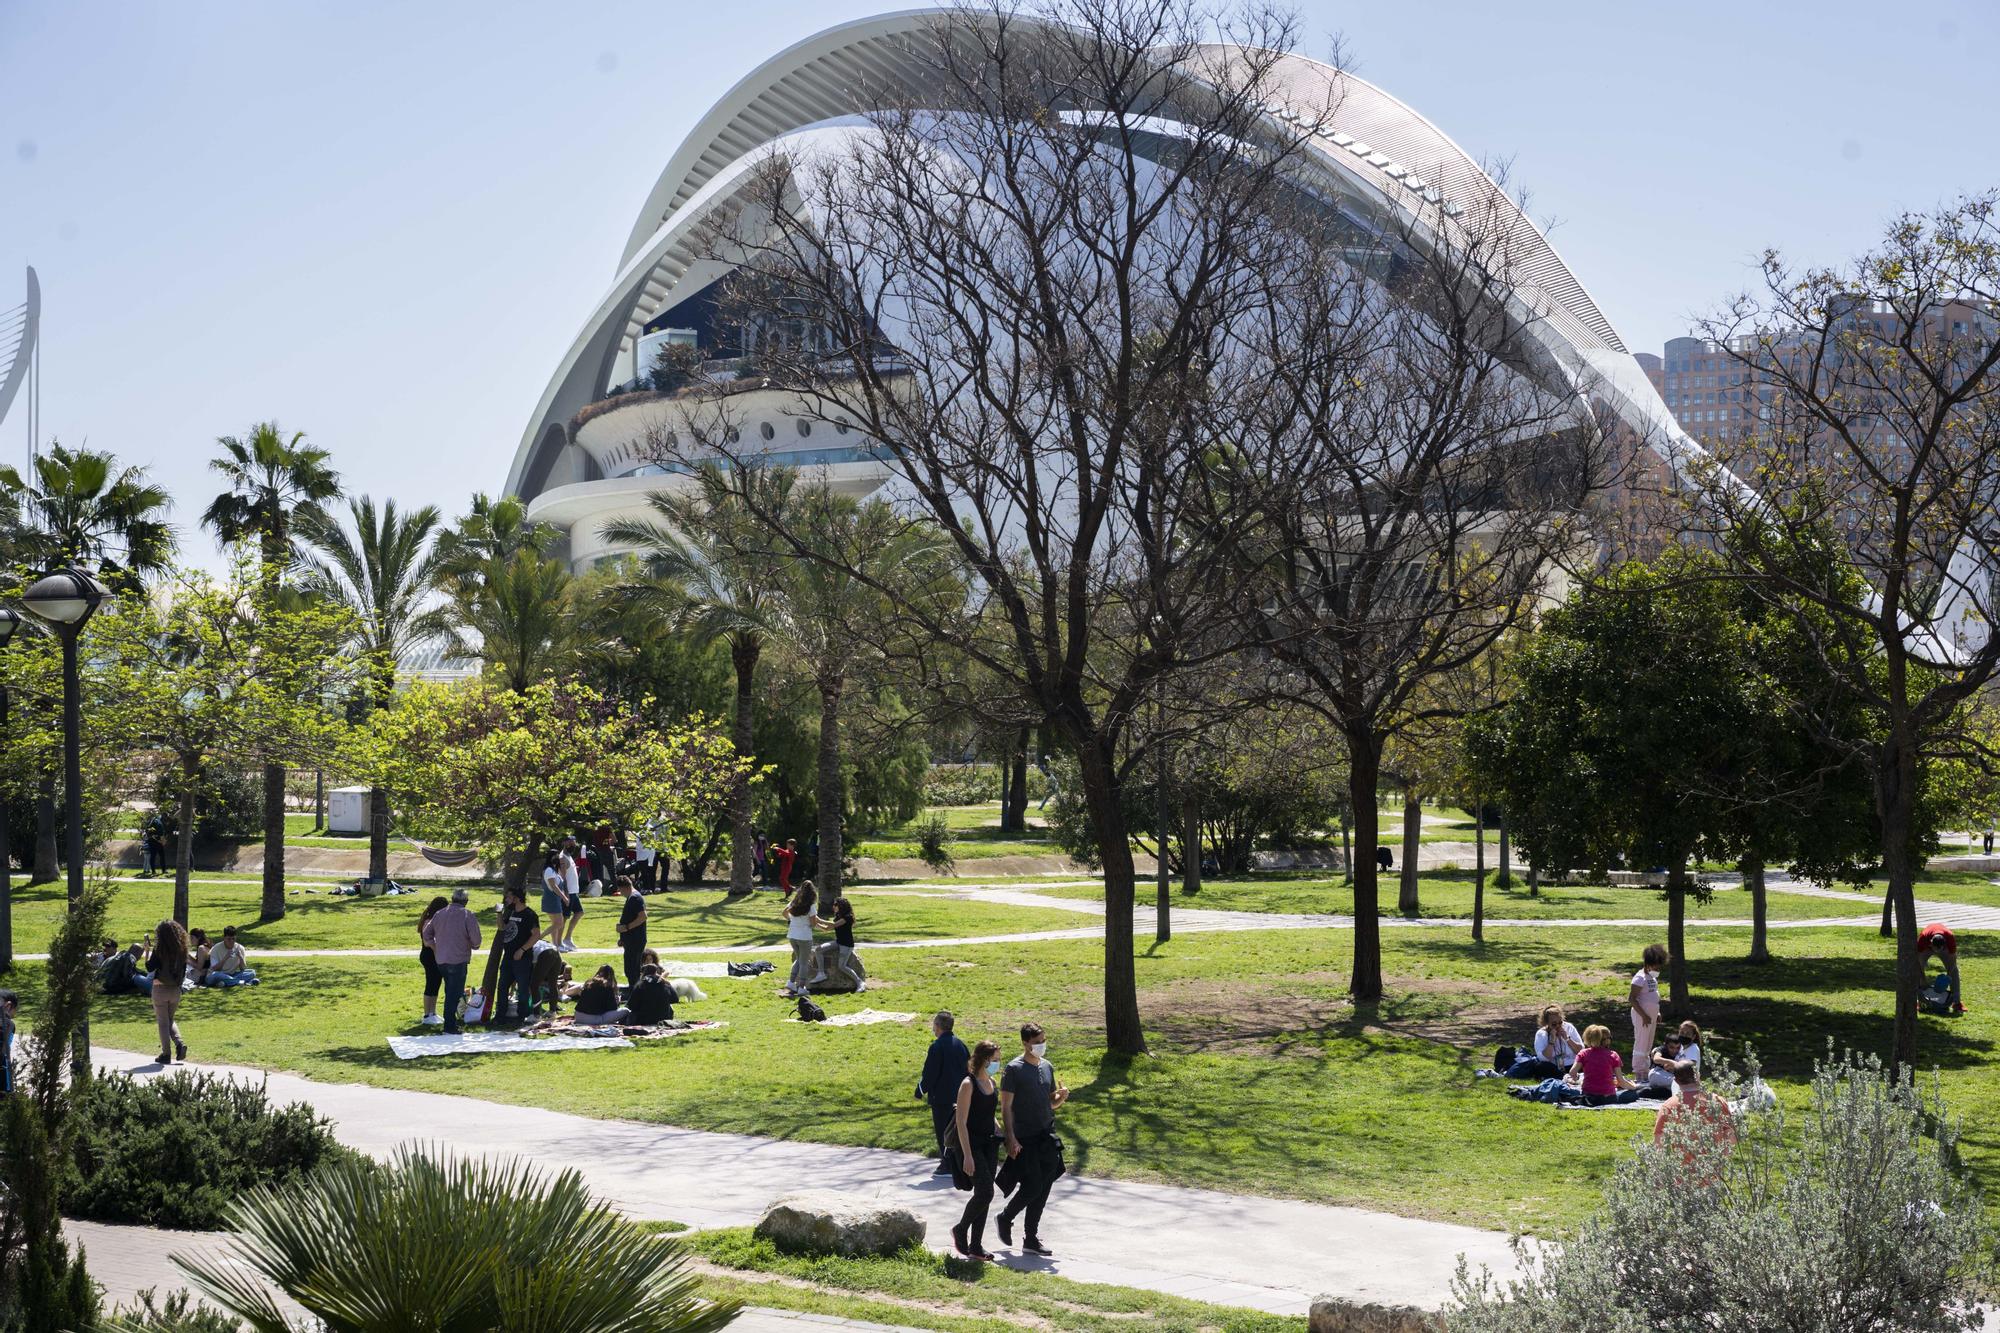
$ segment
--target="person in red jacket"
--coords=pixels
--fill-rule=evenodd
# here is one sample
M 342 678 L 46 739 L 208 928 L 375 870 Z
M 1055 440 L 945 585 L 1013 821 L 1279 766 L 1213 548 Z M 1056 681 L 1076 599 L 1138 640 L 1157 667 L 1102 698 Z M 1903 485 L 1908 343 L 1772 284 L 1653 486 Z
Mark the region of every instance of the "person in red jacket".
M 1948 999 L 1954 1014 L 1964 1014 L 1956 956 L 1956 943 L 1954 934 L 1948 927 L 1940 923 L 1925 925 L 1920 931 L 1917 940 L 1917 952 L 1920 963 L 1927 969 L 1928 962 L 1934 956 L 1941 962 L 1948 981 Z
M 791 878 L 798 853 L 795 839 L 787 839 L 783 847 L 769 851 L 769 857 L 776 866 L 779 892 L 790 894 L 792 887 Z

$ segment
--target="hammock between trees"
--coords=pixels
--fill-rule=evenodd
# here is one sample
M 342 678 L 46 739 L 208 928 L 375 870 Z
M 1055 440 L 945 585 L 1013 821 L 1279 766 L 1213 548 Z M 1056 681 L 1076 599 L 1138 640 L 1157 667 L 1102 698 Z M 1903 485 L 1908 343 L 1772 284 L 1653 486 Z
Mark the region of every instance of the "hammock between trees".
M 432 864 L 446 868 L 454 868 L 463 866 L 478 858 L 479 854 L 476 850 L 448 850 L 432 848 L 406 836 L 398 834 L 397 839 L 415 848 Z

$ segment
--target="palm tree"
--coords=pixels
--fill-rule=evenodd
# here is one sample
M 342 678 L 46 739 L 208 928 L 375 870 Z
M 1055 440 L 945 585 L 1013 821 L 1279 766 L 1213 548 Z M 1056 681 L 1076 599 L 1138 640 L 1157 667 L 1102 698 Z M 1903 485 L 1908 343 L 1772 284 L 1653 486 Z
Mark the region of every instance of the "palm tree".
M 228 481 L 229 489 L 215 497 L 201 518 L 224 545 L 254 541 L 259 548 L 262 581 L 267 592 L 275 592 L 295 558 L 293 532 L 296 521 L 323 518 L 322 504 L 339 494 L 339 476 L 328 464 L 328 452 L 305 443 L 302 431 L 287 438 L 274 420 L 253 425 L 247 440 L 224 436 L 217 441 L 223 452 L 210 466 Z M 267 760 L 264 766 L 264 818 L 263 919 L 272 921 L 284 915 L 285 763 Z
M 646 1233 L 590 1199 L 577 1172 L 550 1177 L 517 1163 L 502 1166 L 459 1158 L 440 1160 L 406 1148 L 384 1165 L 351 1158 L 276 1188 L 253 1192 L 233 1206 L 228 1226 L 235 1235 L 224 1253 L 208 1258 L 175 1260 L 209 1298 L 256 1333 L 291 1333 L 293 1327 L 264 1284 L 268 1283 L 328 1328 L 348 1333 L 398 1333 L 411 1329 L 452 1330 L 534 1329 L 541 1333 L 712 1333 L 736 1318 L 736 1304 L 702 1300 L 678 1241 Z
M 747 516 L 727 492 L 727 482 L 704 474 L 702 490 L 692 495 L 654 494 L 650 499 L 651 517 L 613 521 L 604 526 L 605 539 L 637 548 L 643 561 L 646 579 L 626 586 L 627 593 L 703 643 L 725 642 L 735 673 L 733 743 L 738 756 L 753 754 L 754 677 L 763 648 L 774 627 L 774 562 L 755 553 L 752 543 L 732 538 L 746 529 Z M 732 842 L 730 893 L 740 895 L 752 892 L 754 861 L 750 777 L 738 777 L 730 795 Z
M 474 494 L 469 512 L 437 537 L 434 576 L 441 589 L 455 596 L 478 589 L 489 566 L 496 560 L 506 562 L 525 549 L 537 555 L 549 555 L 560 539 L 560 531 L 552 525 L 528 520 L 525 503 L 517 497 L 505 496 L 496 501 L 481 493 Z
M 736 483 L 759 489 L 751 507 L 779 525 L 800 551 L 799 557 L 777 561 L 773 608 L 785 643 L 812 676 L 820 701 L 816 791 L 819 854 L 813 877 L 823 912 L 830 912 L 842 885 L 845 798 L 841 727 L 845 691 L 866 662 L 878 656 L 893 599 L 884 590 L 900 587 L 913 598 L 924 581 L 931 581 L 944 596 L 960 596 L 941 559 L 945 549 L 934 530 L 908 523 L 883 501 L 861 503 L 819 481 L 800 485 L 795 471 L 775 468 L 760 475 L 747 474 Z
M 345 529 L 323 513 L 300 514 L 295 534 L 303 545 L 304 590 L 346 607 L 353 615 L 357 628 L 354 649 L 369 665 L 371 707 L 382 710 L 393 703 L 397 667 L 411 648 L 442 635 L 447 628 L 442 609 L 423 605 L 435 584 L 439 553 L 432 540 L 441 519 L 437 507 L 428 505 L 404 516 L 391 498 L 378 510 L 372 497 L 364 496 L 349 500 L 350 527 Z M 379 787 L 371 791 L 369 878 L 378 881 L 387 879 L 388 795 Z
M 561 560 L 543 557 L 530 549 L 520 549 L 510 558 L 493 557 L 462 581 L 449 608 L 445 636 L 447 658 L 480 662 L 516 694 L 570 666 L 580 648 L 583 628 L 574 606 L 573 578 Z
M 170 501 L 165 489 L 151 483 L 142 467 L 120 467 L 111 453 L 83 448 L 72 450 L 54 441 L 35 458 L 28 478 L 11 466 L 0 466 L 0 494 L 5 496 L 10 566 L 0 570 L 0 579 L 10 579 L 16 570 L 36 574 L 69 565 L 92 567 L 114 592 L 136 592 L 144 578 L 167 568 L 174 549 L 174 532 L 164 516 Z M 30 882 L 52 882 L 58 875 L 56 810 L 57 780 L 54 770 L 45 770 L 39 779 L 36 800 L 36 836 Z

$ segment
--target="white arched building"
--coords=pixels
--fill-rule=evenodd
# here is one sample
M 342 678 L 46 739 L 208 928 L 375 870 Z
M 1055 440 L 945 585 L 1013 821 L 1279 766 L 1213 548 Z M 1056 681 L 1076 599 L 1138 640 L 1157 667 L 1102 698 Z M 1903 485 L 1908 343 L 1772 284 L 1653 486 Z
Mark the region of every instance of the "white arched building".
M 703 255 L 702 225 L 749 183 L 752 169 L 869 113 L 873 96 L 922 97 L 924 71 L 911 42 L 941 18 L 936 11 L 908 11 L 835 26 L 784 50 L 744 78 L 707 114 L 667 164 L 634 224 L 615 276 L 554 373 L 525 430 L 505 485 L 529 503 L 531 517 L 556 524 L 570 535 L 570 557 L 580 568 L 613 552 L 599 531 L 604 521 L 638 512 L 654 491 L 686 482 L 658 464 L 648 441 L 685 427 L 691 400 L 648 391 L 618 392 L 647 374 L 661 344 L 692 341 L 721 358 L 742 348 L 708 344 L 716 335 L 711 286 L 727 274 Z M 1362 80 L 1305 56 L 1287 56 L 1280 67 L 1281 82 L 1299 106 L 1333 106 L 1331 124 L 1312 144 L 1347 209 L 1383 220 L 1385 230 L 1422 238 L 1426 226 L 1470 213 L 1506 228 L 1518 322 L 1546 354 L 1543 364 L 1586 384 L 1621 421 L 1676 468 L 1698 454 L 1616 332 L 1535 225 L 1464 151 L 1416 111 Z M 886 481 L 889 470 L 866 437 L 790 414 L 790 395 L 746 380 L 731 384 L 730 419 L 765 439 L 772 461 L 814 468 L 843 488 L 863 493 Z M 1296 122 L 1294 113 L 1274 99 L 1271 116 Z

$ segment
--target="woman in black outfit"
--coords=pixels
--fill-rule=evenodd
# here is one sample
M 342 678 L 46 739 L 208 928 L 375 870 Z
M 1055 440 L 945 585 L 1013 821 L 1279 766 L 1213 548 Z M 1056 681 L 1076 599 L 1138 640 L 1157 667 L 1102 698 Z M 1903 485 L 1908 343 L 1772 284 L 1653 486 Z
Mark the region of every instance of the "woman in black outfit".
M 442 895 L 433 898 L 424 910 L 416 927 L 420 942 L 419 960 L 425 976 L 423 1025 L 432 1026 L 443 1025 L 446 1020 L 438 1014 L 439 993 L 443 982 L 443 973 L 432 948 L 425 940 L 425 931 L 433 918 L 448 905 L 448 900 Z
M 999 1069 L 997 1043 L 984 1039 L 974 1046 L 969 1063 L 969 1072 L 958 1090 L 955 1125 L 961 1157 L 961 1172 L 953 1181 L 960 1189 L 970 1187 L 972 1195 L 951 1234 L 959 1255 L 991 1262 L 995 1256 L 983 1249 L 983 1234 L 994 1189 L 1000 1139 L 995 1123 L 1000 1094 L 995 1079 Z

